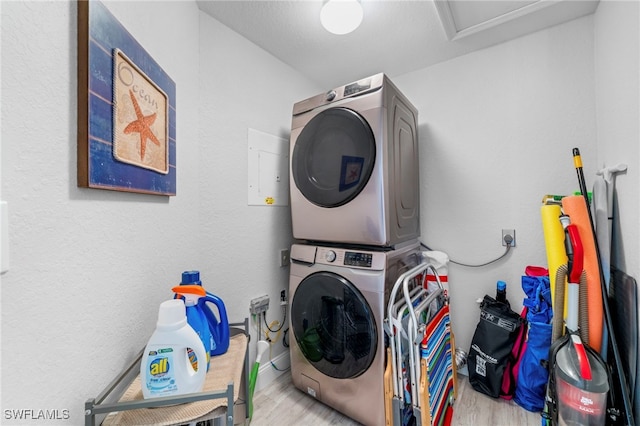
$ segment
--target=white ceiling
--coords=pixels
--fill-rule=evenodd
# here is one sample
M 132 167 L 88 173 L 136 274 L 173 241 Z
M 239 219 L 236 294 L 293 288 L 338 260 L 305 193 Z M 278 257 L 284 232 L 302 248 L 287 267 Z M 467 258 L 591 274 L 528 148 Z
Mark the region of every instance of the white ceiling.
M 363 23 L 353 33 L 339 36 L 329 33 L 321 26 L 319 18 L 323 1 L 313 0 L 281 1 L 269 0 L 243 1 L 196 0 L 200 9 L 300 72 L 326 89 L 333 88 L 381 72 L 393 77 L 416 70 L 535 31 L 593 13 L 597 7 L 598 0 L 499 0 L 492 1 L 476 0 L 422 0 L 416 1 L 394 0 L 361 0 L 364 11 Z

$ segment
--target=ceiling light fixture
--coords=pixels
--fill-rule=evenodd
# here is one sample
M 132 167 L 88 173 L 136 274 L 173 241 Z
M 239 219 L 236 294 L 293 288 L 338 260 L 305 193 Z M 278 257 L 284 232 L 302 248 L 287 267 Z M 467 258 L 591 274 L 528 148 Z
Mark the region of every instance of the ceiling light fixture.
M 320 19 L 323 26 L 326 30 L 334 34 L 341 35 L 349 33 L 355 30 L 361 24 L 363 17 L 363 10 L 359 0 L 327 0 L 324 4 L 321 10 Z

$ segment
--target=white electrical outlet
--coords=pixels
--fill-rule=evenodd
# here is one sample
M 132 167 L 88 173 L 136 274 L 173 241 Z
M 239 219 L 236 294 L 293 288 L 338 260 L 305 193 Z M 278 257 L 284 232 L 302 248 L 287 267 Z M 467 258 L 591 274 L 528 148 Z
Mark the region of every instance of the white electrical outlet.
M 516 238 L 515 229 L 503 229 L 502 232 L 502 246 L 507 246 L 507 241 L 509 241 L 509 246 L 511 247 L 515 247 L 516 245 Z
M 289 249 L 281 249 L 279 253 L 280 257 L 280 265 L 281 267 L 288 266 L 290 262 L 290 254 Z

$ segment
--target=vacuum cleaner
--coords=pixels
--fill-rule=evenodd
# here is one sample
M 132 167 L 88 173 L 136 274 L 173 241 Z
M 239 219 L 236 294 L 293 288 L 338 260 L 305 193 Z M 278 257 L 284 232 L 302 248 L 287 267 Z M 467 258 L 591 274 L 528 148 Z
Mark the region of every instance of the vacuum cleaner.
M 588 334 L 580 331 L 578 322 L 579 312 L 586 310 L 585 295 L 584 288 L 583 249 L 577 227 L 570 223 L 568 215 L 560 217 L 565 233 L 565 248 L 567 252 L 568 263 L 566 267 L 559 269 L 556 281 L 556 295 L 557 307 L 554 312 L 554 341 L 551 346 L 549 359 L 551 367 L 547 396 L 547 405 L 543 417 L 547 419 L 547 424 L 558 425 L 604 426 L 606 421 L 609 386 L 608 370 L 599 354 L 583 342 L 583 338 L 588 339 Z M 557 324 L 562 322 L 564 315 L 562 301 L 564 297 L 563 283 L 567 279 L 568 299 L 566 323 L 566 334 L 558 338 Z

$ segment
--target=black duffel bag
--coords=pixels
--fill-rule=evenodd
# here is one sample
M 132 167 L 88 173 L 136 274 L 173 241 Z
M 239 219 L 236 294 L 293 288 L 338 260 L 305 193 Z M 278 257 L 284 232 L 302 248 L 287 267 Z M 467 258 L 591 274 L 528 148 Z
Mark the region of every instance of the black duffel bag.
M 475 390 L 497 399 L 500 394 L 504 371 L 524 320 L 521 315 L 513 311 L 508 304 L 501 303 L 486 294 L 480 306 L 480 320 L 476 328 L 468 355 L 469 382 Z

